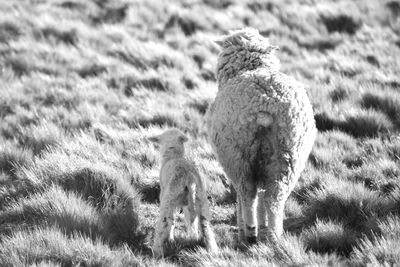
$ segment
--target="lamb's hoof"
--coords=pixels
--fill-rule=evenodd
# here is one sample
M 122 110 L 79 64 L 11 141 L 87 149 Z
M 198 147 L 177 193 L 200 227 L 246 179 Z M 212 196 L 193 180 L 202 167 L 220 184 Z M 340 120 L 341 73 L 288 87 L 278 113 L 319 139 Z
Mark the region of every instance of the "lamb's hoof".
M 251 236 L 247 237 L 247 242 L 251 245 L 256 243 L 257 241 L 257 240 L 256 236 Z
M 214 240 L 212 243 L 211 241 L 208 245 L 207 243 L 207 251 L 213 254 L 218 254 L 219 252 L 219 248 L 216 242 Z
M 153 257 L 157 258 L 161 258 L 164 257 L 164 254 L 162 249 L 157 248 L 153 248 Z

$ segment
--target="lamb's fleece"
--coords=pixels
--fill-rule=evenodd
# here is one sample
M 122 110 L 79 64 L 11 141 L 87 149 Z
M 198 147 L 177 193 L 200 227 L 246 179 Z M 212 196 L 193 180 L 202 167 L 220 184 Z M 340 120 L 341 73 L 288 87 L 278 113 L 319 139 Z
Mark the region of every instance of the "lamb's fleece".
M 198 236 L 198 224 L 200 227 L 201 233 L 207 247 L 210 252 L 217 252 L 218 249 L 213 232 L 210 225 L 210 211 L 205 187 L 194 163 L 184 157 L 184 143 L 189 140 L 179 129 L 172 128 L 157 136 L 149 137 L 149 140 L 160 145 L 162 160 L 160 175 L 160 185 L 161 189 L 160 200 L 160 215 L 156 227 L 153 251 L 156 257 L 163 255 L 163 247 L 164 243 L 167 239 L 174 240 L 174 211 L 178 208 L 183 208 L 185 215 L 185 219 L 188 231 L 197 238 Z
M 303 85 L 279 71 L 279 59 L 275 56 L 275 52 L 278 48 L 270 45 L 268 40 L 260 35 L 256 29 L 246 28 L 231 33 L 218 43 L 222 48 L 217 65 L 218 91 L 214 103 L 210 106 L 207 116 L 207 123 L 209 138 L 220 162 L 228 176 L 232 181 L 238 196 L 237 213 L 240 240 L 246 238 L 249 243 L 255 242 L 258 234 L 257 226 L 265 229 L 268 223 L 266 234 L 274 240 L 280 237 L 283 231 L 283 212 L 285 203 L 290 193 L 293 189 L 304 167 L 314 142 L 316 131 L 312 108 Z

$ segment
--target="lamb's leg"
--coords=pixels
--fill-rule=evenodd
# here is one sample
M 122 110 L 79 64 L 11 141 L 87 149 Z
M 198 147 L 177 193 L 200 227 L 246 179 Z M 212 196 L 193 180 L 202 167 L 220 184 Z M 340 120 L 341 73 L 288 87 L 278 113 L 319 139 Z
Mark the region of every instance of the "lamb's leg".
M 243 217 L 245 225 L 245 233 L 246 241 L 251 244 L 256 242 L 257 236 L 257 216 L 256 212 L 257 208 L 257 188 L 256 184 L 251 181 L 245 181 L 240 191 L 239 189 L 239 194 L 242 194 L 242 209 Z
M 184 208 L 184 213 L 187 230 L 189 236 L 193 237 L 196 239 L 200 238 L 199 237 L 198 232 L 198 217 L 196 213 L 193 201 L 191 202 L 189 199 L 189 205 L 185 207 Z
M 259 192 L 258 193 L 258 200 L 257 211 L 258 231 L 258 236 L 260 237 L 265 235 L 266 234 L 267 224 L 267 215 L 265 199 L 265 191 L 261 191 Z
M 243 242 L 245 238 L 244 222 L 243 218 L 242 205 L 243 203 L 242 198 L 238 192 L 238 189 L 237 191 L 237 195 L 236 212 L 237 221 L 238 231 L 238 240 L 239 242 Z
M 166 240 L 171 237 L 171 233 L 173 234 L 173 231 L 170 230 L 173 229 L 174 222 L 173 213 L 175 208 L 174 203 L 171 199 L 161 200 L 160 211 L 160 215 L 157 222 L 155 233 L 155 239 L 153 247 L 153 252 L 156 257 L 164 256 L 163 251 L 163 247 Z
M 207 197 L 205 192 L 200 192 L 200 193 L 196 198 L 196 206 L 197 210 L 199 213 L 199 221 L 202 237 L 203 237 L 206 244 L 207 250 L 214 253 L 218 252 L 218 248 L 213 231 L 212 230 L 210 222 L 210 209 Z

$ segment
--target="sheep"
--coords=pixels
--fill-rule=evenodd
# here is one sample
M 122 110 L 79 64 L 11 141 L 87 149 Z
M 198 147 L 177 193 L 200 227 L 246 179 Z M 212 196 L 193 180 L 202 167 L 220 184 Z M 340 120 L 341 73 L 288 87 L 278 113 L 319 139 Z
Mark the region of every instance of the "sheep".
M 160 196 L 160 214 L 157 223 L 155 233 L 155 238 L 153 248 L 154 255 L 157 257 L 163 256 L 163 246 L 167 238 L 172 241 L 174 238 L 174 212 L 176 208 L 183 208 L 185 220 L 188 232 L 197 239 L 198 237 L 198 226 L 199 224 L 208 252 L 217 253 L 218 249 L 213 232 L 210 225 L 210 210 L 205 187 L 199 174 L 193 162 L 184 157 L 184 143 L 188 141 L 188 137 L 178 129 L 173 128 L 168 130 L 157 136 L 148 137 L 148 140 L 159 145 L 162 158 L 160 174 L 160 185 L 161 189 Z
M 237 192 L 237 222 L 239 230 L 239 241 L 251 244 L 257 242 L 257 237 L 261 238 L 261 234 L 272 241 L 279 241 L 283 231 L 284 204 L 296 184 L 309 156 L 316 136 L 316 130 L 312 107 L 303 85 L 279 71 L 280 63 L 275 54 L 278 47 L 272 46 L 267 39 L 262 37 L 256 29 L 246 28 L 232 32 L 217 43 L 222 47 L 218 57 L 217 68 L 218 91 L 214 101 L 209 107 L 206 116 L 209 139 L 219 161 Z

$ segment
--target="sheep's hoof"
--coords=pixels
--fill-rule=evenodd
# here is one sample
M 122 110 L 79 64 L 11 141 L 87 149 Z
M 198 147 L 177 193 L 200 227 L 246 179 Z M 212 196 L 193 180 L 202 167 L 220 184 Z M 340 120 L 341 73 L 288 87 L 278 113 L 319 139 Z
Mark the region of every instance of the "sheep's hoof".
M 250 244 L 254 244 L 258 241 L 257 240 L 256 236 L 251 236 L 247 237 L 247 242 Z

